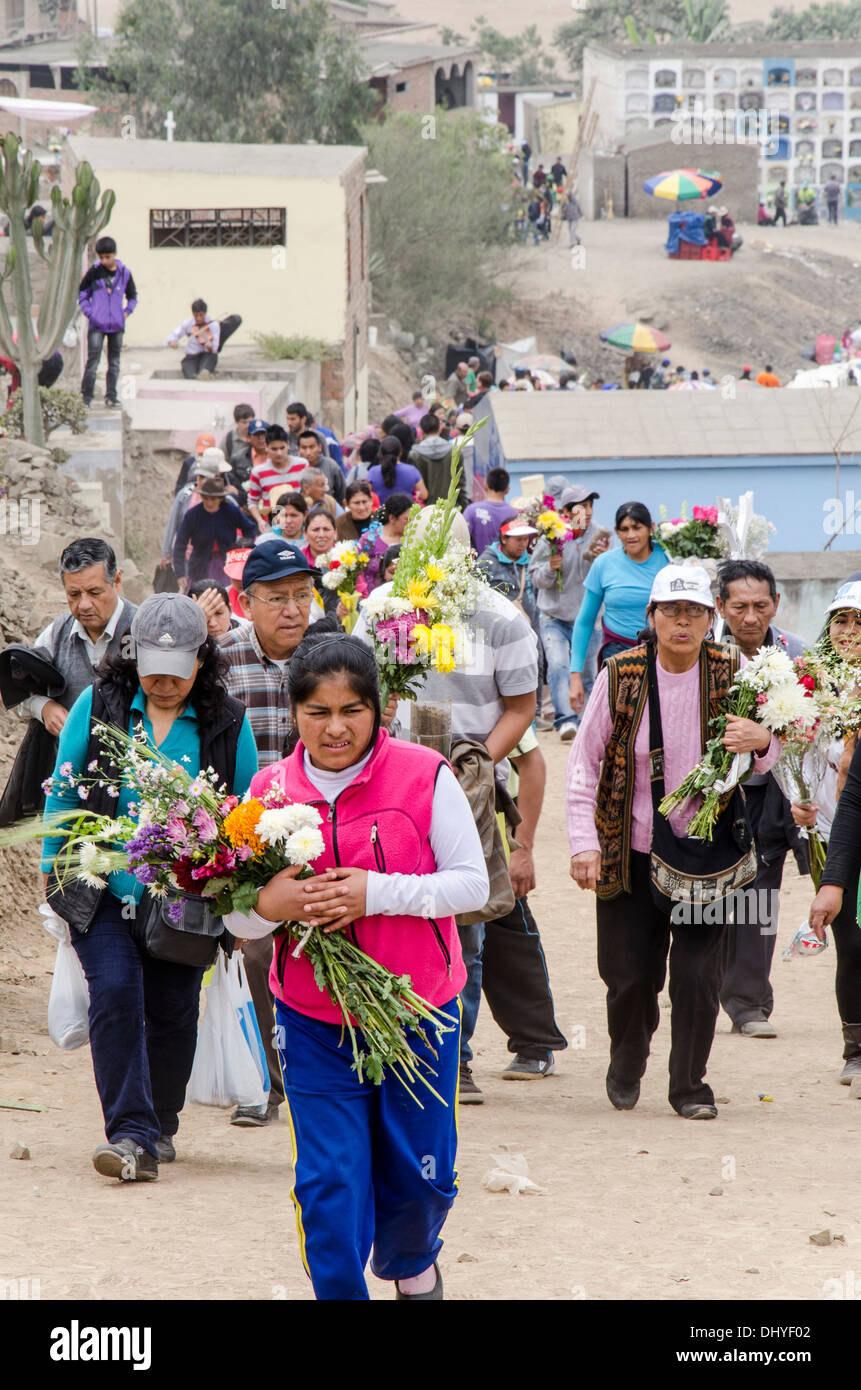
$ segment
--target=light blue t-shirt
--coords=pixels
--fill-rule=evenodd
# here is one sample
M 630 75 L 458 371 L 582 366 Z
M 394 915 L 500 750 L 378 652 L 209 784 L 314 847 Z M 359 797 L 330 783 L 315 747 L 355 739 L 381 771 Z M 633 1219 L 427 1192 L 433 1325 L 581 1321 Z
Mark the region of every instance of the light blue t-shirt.
M 155 746 L 152 724 L 146 715 L 143 691 L 139 687 L 130 709 L 140 711 L 149 743 L 165 756 L 183 766 L 192 777 L 200 772 L 200 740 L 197 715 L 190 703 L 173 723 L 163 743 Z M 60 782 L 59 768 L 68 762 L 77 776 L 83 775 L 88 746 L 92 713 L 92 685 L 83 691 L 72 706 L 60 735 L 54 775 Z M 257 751 L 253 733 L 246 713 L 243 717 L 237 744 L 233 794 L 242 798 L 258 768 Z M 139 903 L 145 887 L 129 871 L 115 871 L 109 875 L 108 888 L 119 899 L 132 898 Z M 54 792 L 46 798 L 45 814 L 73 809 L 86 809 L 86 804 L 65 784 L 65 795 Z M 63 843 L 63 836 L 44 838 L 41 865 L 42 872 L 48 872 Z M 121 785 L 119 798 L 111 805 L 116 815 L 125 815 L 136 796 L 129 788 Z M 134 733 L 134 721 L 130 714 L 128 733 Z
M 670 562 L 660 544 L 655 544 L 648 558 L 642 562 L 633 561 L 622 548 L 609 550 L 595 558 L 584 583 L 584 597 L 572 635 L 571 671 L 582 672 L 589 640 L 600 608 L 604 604 L 604 624 L 610 630 L 626 638 L 635 639 L 646 623 L 646 611 L 655 575 Z

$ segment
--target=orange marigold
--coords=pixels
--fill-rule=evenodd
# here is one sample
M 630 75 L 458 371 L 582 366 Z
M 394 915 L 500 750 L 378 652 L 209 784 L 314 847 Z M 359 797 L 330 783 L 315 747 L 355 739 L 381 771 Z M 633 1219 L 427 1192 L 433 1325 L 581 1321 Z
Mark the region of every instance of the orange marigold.
M 230 844 L 235 848 L 245 845 L 249 846 L 255 855 L 263 854 L 268 846 L 256 835 L 256 826 L 261 815 L 265 808 L 260 800 L 253 798 L 235 807 L 223 821 L 223 831 Z

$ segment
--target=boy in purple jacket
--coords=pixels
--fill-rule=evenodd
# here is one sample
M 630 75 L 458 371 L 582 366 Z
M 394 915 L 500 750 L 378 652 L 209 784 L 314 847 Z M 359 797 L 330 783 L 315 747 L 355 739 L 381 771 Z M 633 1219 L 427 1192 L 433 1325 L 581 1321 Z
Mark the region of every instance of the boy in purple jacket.
M 133 312 L 137 302 L 137 292 L 131 272 L 117 257 L 115 239 L 106 236 L 98 239 L 95 248 L 99 263 L 90 268 L 82 279 L 79 289 L 78 303 L 88 322 L 88 356 L 81 387 L 81 394 L 88 408 L 92 403 L 95 379 L 105 337 L 108 343 L 108 361 L 106 385 L 106 406 L 118 406 L 117 391 L 120 359 L 126 318 Z

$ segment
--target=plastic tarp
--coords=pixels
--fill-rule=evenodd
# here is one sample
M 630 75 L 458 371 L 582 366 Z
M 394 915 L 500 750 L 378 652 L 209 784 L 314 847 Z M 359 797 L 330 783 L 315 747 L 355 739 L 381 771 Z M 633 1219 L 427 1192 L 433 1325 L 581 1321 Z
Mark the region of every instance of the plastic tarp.
M 669 233 L 665 248 L 669 255 L 678 252 L 680 242 L 684 241 L 694 245 L 704 246 L 708 243 L 703 230 L 705 214 L 686 211 L 674 213 L 668 215 Z

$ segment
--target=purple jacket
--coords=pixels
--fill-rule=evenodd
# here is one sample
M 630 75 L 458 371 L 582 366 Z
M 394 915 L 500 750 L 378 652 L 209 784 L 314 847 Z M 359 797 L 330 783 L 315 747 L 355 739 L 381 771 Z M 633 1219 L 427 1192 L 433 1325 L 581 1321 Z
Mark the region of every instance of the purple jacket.
M 123 332 L 127 315 L 132 313 L 137 303 L 136 291 L 130 270 L 121 261 L 117 260 L 115 273 L 109 280 L 99 262 L 84 275 L 79 291 L 78 304 L 93 328 L 105 333 Z M 124 312 L 123 299 L 126 303 Z

